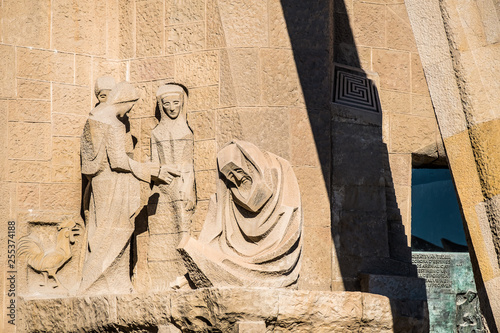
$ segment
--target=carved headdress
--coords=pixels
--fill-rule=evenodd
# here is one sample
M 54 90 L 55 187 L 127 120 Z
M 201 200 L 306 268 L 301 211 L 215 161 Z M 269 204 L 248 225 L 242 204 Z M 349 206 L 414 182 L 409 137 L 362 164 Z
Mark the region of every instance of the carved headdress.
M 137 101 L 140 97 L 138 90 L 131 84 L 127 82 L 120 82 L 112 89 L 109 95 L 107 103 L 110 104 L 116 104 L 128 102 L 133 102 Z
M 104 90 L 111 90 L 115 87 L 116 83 L 115 79 L 113 77 L 107 76 L 102 76 L 104 77 L 99 77 L 96 81 L 95 85 L 95 89 L 94 91 L 96 96 L 98 96 L 101 91 Z

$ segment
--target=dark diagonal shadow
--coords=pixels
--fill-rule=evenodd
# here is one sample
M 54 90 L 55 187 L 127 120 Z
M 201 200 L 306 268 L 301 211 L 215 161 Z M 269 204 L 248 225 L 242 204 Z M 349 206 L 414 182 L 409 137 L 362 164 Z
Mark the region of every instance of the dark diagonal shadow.
M 331 221 L 331 235 L 336 253 L 340 276 L 334 272 L 332 276 L 332 290 L 367 291 L 386 295 L 391 298 L 391 309 L 394 316 L 422 319 L 426 317 L 425 286 L 420 279 L 418 300 L 406 292 L 394 293 L 369 290 L 363 277 L 374 277 L 404 284 L 416 280 L 416 268 L 411 263 L 411 251 L 408 245 L 396 199 L 389 163 L 389 153 L 382 139 L 382 111 L 378 109 L 360 111 L 347 102 L 342 105 L 332 103 L 334 98 L 336 67 L 343 66 L 357 73 L 359 82 L 370 82 L 370 76 L 361 70 L 361 64 L 350 24 L 347 10 L 343 0 L 319 0 L 311 1 L 281 0 L 282 7 L 311 126 L 332 208 Z M 398 331 L 401 320 L 394 322 L 394 331 Z M 378 101 L 378 95 L 375 86 L 372 93 Z

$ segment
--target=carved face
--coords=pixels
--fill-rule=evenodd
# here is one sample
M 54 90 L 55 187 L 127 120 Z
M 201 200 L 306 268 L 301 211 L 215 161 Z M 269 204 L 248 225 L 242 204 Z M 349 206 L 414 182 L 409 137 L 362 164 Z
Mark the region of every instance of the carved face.
M 239 206 L 251 212 L 258 213 L 272 195 L 272 191 L 267 186 L 263 178 L 252 164 L 246 161 L 240 151 L 237 155 L 233 155 L 234 159 L 222 163 L 223 157 L 219 156 L 218 162 L 225 165 L 219 165 L 220 171 L 227 181 L 226 184 L 232 195 L 234 202 Z
M 231 190 L 236 201 L 242 204 L 246 205 L 252 191 L 252 186 L 253 182 L 252 178 L 247 171 L 245 171 L 239 166 L 231 162 L 222 168 L 221 172 L 230 183 L 235 186 L 230 187 Z
M 171 93 L 173 94 L 169 94 L 162 96 L 161 101 L 163 111 L 172 119 L 176 119 L 179 115 L 182 109 L 183 105 L 183 97 L 181 94 L 177 93 Z
M 97 96 L 99 103 L 105 103 L 107 100 L 110 90 L 106 89 L 102 90 L 101 90 Z

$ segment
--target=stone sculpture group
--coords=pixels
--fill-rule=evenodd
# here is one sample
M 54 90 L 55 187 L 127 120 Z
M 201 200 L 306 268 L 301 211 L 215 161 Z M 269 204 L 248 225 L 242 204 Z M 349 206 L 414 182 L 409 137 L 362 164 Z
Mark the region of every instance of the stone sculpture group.
M 160 121 L 151 133 L 151 159 L 143 164 L 133 159 L 133 142 L 127 115 L 140 98 L 138 91 L 128 82 L 115 83 L 113 77 L 101 77 L 96 81 L 95 92 L 98 102 L 90 113 L 81 137 L 81 170 L 86 182 L 82 202 L 84 217 L 83 231 L 73 224 L 67 226 L 67 238 L 63 261 L 50 267 L 43 266 L 36 259 L 43 254 L 33 239 L 24 238 L 21 254 L 32 260 L 27 262 L 37 272 L 54 279 L 60 287 L 56 274 L 72 256 L 70 247 L 74 242 L 75 230 L 80 232 L 85 249 L 83 264 L 77 295 L 116 294 L 130 293 L 134 291 L 130 275 L 130 247 L 135 228 L 135 219 L 141 211 L 141 181 L 151 185 L 147 207 L 149 234 L 162 239 L 164 260 L 162 271 L 178 278 L 170 279 L 164 276 L 151 276 L 153 291 L 160 291 L 164 285 L 169 289 L 215 287 L 291 287 L 296 285 L 301 268 L 303 216 L 297 180 L 289 162 L 271 153 L 263 151 L 251 143 L 236 140 L 226 144 L 216 155 L 218 174 L 216 193 L 212 195 L 202 230 L 197 239 L 190 235 L 191 220 L 196 206 L 196 193 L 194 163 L 194 136 L 187 122 L 187 90 L 182 84 L 170 83 L 159 87 L 156 94 Z M 148 251 L 157 251 L 151 244 Z

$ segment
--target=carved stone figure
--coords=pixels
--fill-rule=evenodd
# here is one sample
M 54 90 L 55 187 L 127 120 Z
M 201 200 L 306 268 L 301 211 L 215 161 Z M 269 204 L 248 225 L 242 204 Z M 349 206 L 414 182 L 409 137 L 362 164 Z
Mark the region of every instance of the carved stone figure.
M 269 152 L 264 152 L 252 144 L 244 141 L 234 141 L 220 150 L 217 156 L 219 175 L 216 195 L 212 196 L 207 216 L 198 240 L 187 236 L 181 242 L 179 249 L 188 271 L 188 279 L 197 287 L 243 286 L 248 287 L 289 287 L 296 283 L 299 275 L 301 264 L 303 218 L 300 195 L 297 180 L 289 162 Z M 183 283 L 181 278 L 174 287 L 181 287 Z
M 107 76 L 102 76 L 104 77 L 100 77 L 96 80 L 95 87 L 95 94 L 98 100 L 97 106 L 102 103 L 105 103 L 107 100 L 110 92 L 114 87 L 116 84 L 115 78 Z
M 196 204 L 196 197 L 193 158 L 194 141 L 193 134 L 187 123 L 186 110 L 187 94 L 183 87 L 177 84 L 167 84 L 159 88 L 157 92 L 157 103 L 160 114 L 160 122 L 153 130 L 151 134 L 151 156 L 153 163 L 159 164 L 167 173 L 161 177 L 166 179 L 166 183 L 155 183 L 152 192 L 148 207 L 149 211 L 149 229 L 150 239 L 149 254 L 150 278 L 154 290 L 167 289 L 171 281 L 177 276 L 185 273 L 184 265 L 176 249 L 182 237 L 188 234 L 190 230 L 191 220 Z
M 46 286 L 48 283 L 48 278 L 52 277 L 57 284 L 52 288 L 63 287 L 55 274 L 72 258 L 71 245 L 75 243 L 75 237 L 78 233 L 79 229 L 74 220 L 68 220 L 58 224 L 58 233 L 55 247 L 49 250 L 45 250 L 36 236 L 30 235 L 21 238 L 18 243 L 18 256 L 26 256 L 27 264 L 35 271 L 42 274 L 44 278 L 44 283 L 40 286 Z
M 132 291 L 129 271 L 130 241 L 134 228 L 134 218 L 140 207 L 140 181 L 148 182 L 159 173 L 160 168 L 152 163 L 140 163 L 132 159 L 133 142 L 130 133 L 126 131 L 127 114 L 139 98 L 139 94 L 131 84 L 123 82 L 116 85 L 112 90 L 106 103 L 101 104 L 92 110 L 85 126 L 81 140 L 82 173 L 90 179 L 91 190 L 88 204 L 83 203 L 86 208 L 87 251 L 82 273 L 81 292 L 92 293 L 124 293 Z

